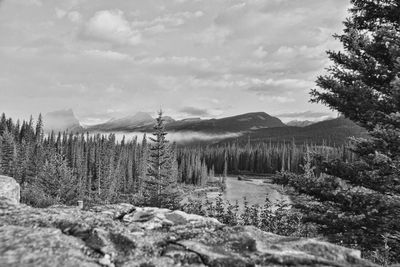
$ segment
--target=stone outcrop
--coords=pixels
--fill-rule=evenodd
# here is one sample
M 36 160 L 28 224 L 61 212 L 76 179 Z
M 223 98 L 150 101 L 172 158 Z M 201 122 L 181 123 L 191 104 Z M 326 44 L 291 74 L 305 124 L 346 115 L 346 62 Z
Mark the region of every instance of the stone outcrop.
M 4 197 L 9 199 L 13 202 L 15 203 L 19 203 L 20 201 L 20 187 L 18 183 L 12 178 L 5 176 L 0 175 L 0 197 Z
M 140 267 L 157 266 L 225 266 L 229 267 L 242 266 L 376 266 L 360 258 L 360 252 L 313 239 L 304 239 L 292 237 L 284 237 L 262 231 L 250 226 L 231 227 L 221 224 L 217 220 L 165 209 L 135 207 L 128 204 L 104 205 L 82 210 L 76 207 L 56 206 L 40 209 L 18 204 L 8 198 L 0 197 L 0 266 L 136 266 Z

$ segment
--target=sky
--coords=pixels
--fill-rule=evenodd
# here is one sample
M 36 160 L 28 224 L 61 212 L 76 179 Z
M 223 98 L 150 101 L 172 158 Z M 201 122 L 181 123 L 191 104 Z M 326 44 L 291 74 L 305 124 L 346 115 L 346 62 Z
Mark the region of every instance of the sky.
M 0 111 L 11 117 L 22 118 L 61 109 L 72 109 L 83 124 L 95 124 L 114 118 L 132 115 L 140 111 L 155 114 L 161 107 L 165 114 L 174 118 L 200 117 L 205 118 L 230 116 L 248 112 L 265 112 L 279 117 L 285 121 L 299 119 L 317 120 L 335 114 L 323 105 L 309 103 L 309 90 L 315 87 L 315 80 L 329 64 L 325 50 L 340 50 L 340 43 L 332 38 L 333 33 L 341 33 L 349 4 L 347 0 L 128 0 L 0 0 Z

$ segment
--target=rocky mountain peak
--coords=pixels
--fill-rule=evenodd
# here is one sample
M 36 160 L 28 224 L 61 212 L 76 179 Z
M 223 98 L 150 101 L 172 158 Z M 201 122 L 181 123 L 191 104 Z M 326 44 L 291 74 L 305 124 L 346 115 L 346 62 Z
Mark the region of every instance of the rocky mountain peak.
M 46 132 L 55 131 L 65 131 L 63 130 L 78 131 L 82 129 L 82 128 L 79 121 L 76 117 L 72 109 L 65 109 L 63 110 L 59 110 L 51 112 L 45 114 L 43 119 L 44 123 L 44 128 Z

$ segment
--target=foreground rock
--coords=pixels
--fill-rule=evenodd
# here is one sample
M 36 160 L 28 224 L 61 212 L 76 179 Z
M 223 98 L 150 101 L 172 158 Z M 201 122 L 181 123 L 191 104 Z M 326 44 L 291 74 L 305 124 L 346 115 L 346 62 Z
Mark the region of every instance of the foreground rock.
M 4 197 L 9 199 L 16 204 L 20 202 L 20 187 L 18 183 L 12 178 L 5 176 L 0 175 L 0 197 Z
M 18 204 L 5 198 L 0 198 L 0 266 L 170 266 L 342 266 L 376 266 L 360 258 L 358 251 L 311 239 L 303 239 L 279 236 L 246 226 L 230 227 L 223 225 L 216 220 L 165 209 L 147 208 L 138 208 L 128 204 L 109 205 L 94 207 L 88 210 L 80 210 L 76 208 L 60 206 L 43 209 L 37 209 Z
M 140 267 L 161 266 L 225 266 L 229 267 L 242 266 L 375 266 L 360 258 L 360 252 L 316 240 L 280 236 L 264 232 L 249 226 L 228 227 L 211 218 L 165 209 L 135 207 L 129 204 L 107 205 L 93 207 L 87 210 L 81 210 L 76 207 L 56 206 L 45 209 L 36 209 L 19 203 L 19 186 L 12 178 L 0 176 L 0 266 L 136 266 Z

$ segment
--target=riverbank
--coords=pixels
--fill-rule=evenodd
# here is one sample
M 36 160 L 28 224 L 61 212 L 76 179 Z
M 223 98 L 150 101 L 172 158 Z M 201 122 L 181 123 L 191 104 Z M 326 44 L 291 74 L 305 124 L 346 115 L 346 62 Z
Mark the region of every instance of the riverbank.
M 243 201 L 245 197 L 250 206 L 251 205 L 257 205 L 263 206 L 267 197 L 272 204 L 272 206 L 281 202 L 288 204 L 292 204 L 290 197 L 283 192 L 281 186 L 272 183 L 270 177 L 262 179 L 262 178 L 258 176 L 254 179 L 250 176 L 246 176 L 246 178 L 239 180 L 237 176 L 228 176 L 225 181 L 225 190 L 222 194 L 222 198 L 226 201 L 228 201 L 233 204 L 238 201 L 240 209 L 243 207 Z M 214 200 L 221 192 L 207 192 L 207 196 L 210 200 Z

